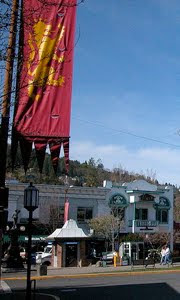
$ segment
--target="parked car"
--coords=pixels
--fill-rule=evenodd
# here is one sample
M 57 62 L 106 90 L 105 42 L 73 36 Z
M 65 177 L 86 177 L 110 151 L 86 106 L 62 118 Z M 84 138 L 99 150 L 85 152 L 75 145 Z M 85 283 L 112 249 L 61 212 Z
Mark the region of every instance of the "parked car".
M 110 252 L 106 252 L 102 253 L 101 261 L 102 259 L 102 261 L 106 261 L 108 263 L 113 263 L 114 257 L 114 255 L 118 254 L 114 251 Z
M 36 263 L 38 264 L 47 265 L 47 266 L 51 265 L 52 249 L 52 245 L 48 245 L 44 248 L 44 252 L 37 252 L 36 255 Z

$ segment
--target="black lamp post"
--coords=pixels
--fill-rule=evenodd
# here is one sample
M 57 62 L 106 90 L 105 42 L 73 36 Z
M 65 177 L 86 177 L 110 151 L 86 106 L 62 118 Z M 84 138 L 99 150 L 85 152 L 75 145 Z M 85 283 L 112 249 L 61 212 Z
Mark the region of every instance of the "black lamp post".
M 39 201 L 39 190 L 32 185 L 32 183 L 30 183 L 30 184 L 24 191 L 24 207 L 29 211 L 28 228 L 28 237 L 27 256 L 27 277 L 26 296 L 26 300 L 30 300 L 31 298 L 31 253 L 32 233 L 32 220 L 33 212 L 37 207 L 38 209 Z

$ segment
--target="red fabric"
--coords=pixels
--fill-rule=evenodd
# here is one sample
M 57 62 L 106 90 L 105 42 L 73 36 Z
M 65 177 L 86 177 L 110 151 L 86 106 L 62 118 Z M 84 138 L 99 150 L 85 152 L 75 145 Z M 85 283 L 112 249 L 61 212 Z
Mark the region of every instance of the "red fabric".
M 58 160 L 60 153 L 61 145 L 61 141 L 58 142 L 50 143 L 50 147 L 51 155 L 52 163 L 55 173 L 57 172 Z
M 64 205 L 64 225 L 67 220 L 68 220 L 69 216 L 69 202 L 67 198 Z
M 30 157 L 32 149 L 32 143 L 27 141 L 23 139 L 21 139 L 20 142 L 20 147 L 22 155 L 24 167 L 25 172 L 27 171 Z
M 43 144 L 42 142 L 42 144 L 38 142 L 35 142 L 35 146 L 36 154 L 37 159 L 40 172 L 41 173 L 42 173 L 43 167 L 43 163 L 45 158 L 46 148 L 46 144 Z
M 37 0 L 23 0 L 23 37 L 24 41 L 22 71 L 21 70 L 19 97 L 16 108 L 14 123 L 15 136 L 19 139 L 25 139 L 31 143 L 34 142 L 41 144 L 41 149 L 49 142 L 53 143 L 60 138 L 65 138 L 69 143 L 71 102 L 72 84 L 73 59 L 75 26 L 76 4 L 76 0 L 46 0 L 46 6 L 43 1 Z M 68 148 L 68 154 L 66 153 L 67 158 L 70 153 Z M 59 152 L 55 150 L 54 154 Z

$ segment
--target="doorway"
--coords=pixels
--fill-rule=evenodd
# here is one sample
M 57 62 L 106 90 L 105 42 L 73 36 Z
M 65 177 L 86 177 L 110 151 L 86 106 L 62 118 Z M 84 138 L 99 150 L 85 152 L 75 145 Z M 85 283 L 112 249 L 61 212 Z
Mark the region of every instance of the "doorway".
M 133 260 L 137 260 L 138 259 L 137 256 L 137 247 L 136 243 L 132 243 L 131 246 L 131 259 Z
M 77 267 L 77 244 L 66 244 L 66 267 Z
M 138 252 L 139 250 L 139 259 L 144 259 L 144 244 L 143 243 L 139 243 L 138 245 L 139 249 Z

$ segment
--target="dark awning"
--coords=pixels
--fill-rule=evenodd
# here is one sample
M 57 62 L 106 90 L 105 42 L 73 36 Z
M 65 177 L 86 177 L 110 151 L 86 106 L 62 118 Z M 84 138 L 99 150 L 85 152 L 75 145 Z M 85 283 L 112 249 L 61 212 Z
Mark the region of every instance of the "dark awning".
M 36 242 L 45 241 L 45 240 L 47 236 L 48 235 L 32 235 L 32 242 Z M 26 235 L 20 235 L 18 239 L 19 242 L 27 242 L 28 240 L 28 236 Z M 10 239 L 9 234 L 8 236 L 7 234 L 3 236 L 3 241 L 4 243 L 9 242 L 10 242 Z

